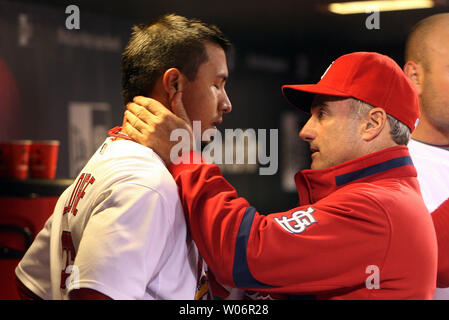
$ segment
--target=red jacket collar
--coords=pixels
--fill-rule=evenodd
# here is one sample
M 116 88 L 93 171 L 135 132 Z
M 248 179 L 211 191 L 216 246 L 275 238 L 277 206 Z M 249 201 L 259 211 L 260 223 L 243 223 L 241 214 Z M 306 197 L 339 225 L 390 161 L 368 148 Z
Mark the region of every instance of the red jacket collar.
M 406 146 L 397 146 L 363 156 L 326 169 L 314 170 L 309 169 L 300 171 L 295 175 L 295 179 L 300 201 L 300 205 L 311 204 L 325 197 L 345 185 L 350 183 L 359 182 L 368 182 L 386 178 L 411 177 L 416 177 L 417 173 Z

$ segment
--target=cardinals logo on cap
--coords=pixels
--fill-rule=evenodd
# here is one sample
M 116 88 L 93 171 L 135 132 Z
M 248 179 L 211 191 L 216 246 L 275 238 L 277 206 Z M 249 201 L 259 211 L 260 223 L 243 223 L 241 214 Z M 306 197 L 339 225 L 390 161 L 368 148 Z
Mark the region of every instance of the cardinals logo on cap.
M 330 68 L 334 62 L 334 60 L 328 67 L 325 71 L 321 77 L 321 80 L 323 78 Z

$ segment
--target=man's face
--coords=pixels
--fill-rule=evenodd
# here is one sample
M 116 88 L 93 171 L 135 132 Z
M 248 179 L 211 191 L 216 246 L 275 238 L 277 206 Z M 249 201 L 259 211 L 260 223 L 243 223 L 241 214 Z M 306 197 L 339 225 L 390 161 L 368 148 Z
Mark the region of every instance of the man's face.
M 360 121 L 351 116 L 351 107 L 352 99 L 321 95 L 316 95 L 312 103 L 311 113 L 311 117 L 299 133 L 299 137 L 310 144 L 312 164 L 311 162 L 311 169 L 323 169 L 328 168 L 349 160 L 356 158 L 361 155 L 358 151 L 361 140 Z
M 438 34 L 433 34 L 431 38 L 427 41 L 428 45 L 426 49 L 428 65 L 424 72 L 424 79 L 420 99 L 422 119 L 428 121 L 435 127 L 446 132 L 449 132 L 449 44 L 447 40 L 449 32 L 442 29 Z
M 220 46 L 206 42 L 205 47 L 208 56 L 208 60 L 199 66 L 195 80 L 186 82 L 183 89 L 183 103 L 187 113 L 191 121 L 201 121 L 201 135 L 207 129 L 212 129 L 216 130 L 216 126 L 221 123 L 223 114 L 231 112 L 232 108 L 231 103 L 225 90 L 225 86 L 228 76 L 228 72 L 225 52 Z

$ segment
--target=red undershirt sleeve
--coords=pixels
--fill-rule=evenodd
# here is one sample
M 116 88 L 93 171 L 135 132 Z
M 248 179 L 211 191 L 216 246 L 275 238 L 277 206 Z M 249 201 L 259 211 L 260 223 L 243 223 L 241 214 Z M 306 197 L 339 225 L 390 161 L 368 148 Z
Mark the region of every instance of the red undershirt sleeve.
M 438 244 L 438 266 L 437 283 L 437 287 L 442 288 L 449 287 L 449 199 L 448 199 L 440 205 L 436 210 L 432 212 L 431 216 L 433 221 L 436 233 Z

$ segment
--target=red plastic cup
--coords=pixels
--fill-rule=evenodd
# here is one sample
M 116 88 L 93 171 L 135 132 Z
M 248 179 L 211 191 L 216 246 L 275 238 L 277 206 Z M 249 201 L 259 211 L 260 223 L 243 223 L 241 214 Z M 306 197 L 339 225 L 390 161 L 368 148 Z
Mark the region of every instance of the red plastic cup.
M 8 176 L 12 178 L 19 179 L 25 179 L 28 177 L 31 140 L 18 140 L 9 142 L 10 148 L 10 159 L 8 167 Z
M 33 141 L 31 145 L 30 158 L 30 178 L 49 179 L 54 179 L 56 174 L 58 156 L 59 142 L 58 140 L 47 140 L 45 141 Z
M 0 178 L 9 178 L 9 169 L 11 157 L 11 144 L 9 143 L 4 142 L 0 143 Z

